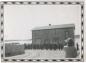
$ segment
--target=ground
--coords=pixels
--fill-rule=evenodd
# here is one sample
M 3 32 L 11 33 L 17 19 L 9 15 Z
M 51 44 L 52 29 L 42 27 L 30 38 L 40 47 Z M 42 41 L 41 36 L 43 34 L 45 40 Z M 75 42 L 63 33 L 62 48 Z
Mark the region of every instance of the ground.
M 31 50 L 27 49 L 29 50 L 25 50 L 25 54 L 18 55 L 9 57 L 5 57 L 8 59 L 60 59 L 65 58 L 65 54 L 64 50 Z

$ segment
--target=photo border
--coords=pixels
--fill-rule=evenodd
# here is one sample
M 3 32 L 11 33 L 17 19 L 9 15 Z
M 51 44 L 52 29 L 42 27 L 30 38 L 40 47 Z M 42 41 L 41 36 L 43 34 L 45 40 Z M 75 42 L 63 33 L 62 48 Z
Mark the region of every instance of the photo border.
M 1 26 L 1 38 L 0 36 L 1 40 L 1 61 L 4 61 L 7 62 L 5 61 L 9 62 L 14 61 L 19 62 L 17 61 L 21 62 L 19 61 L 28 62 L 66 62 L 70 61 L 77 62 L 77 61 L 82 62 L 84 61 L 84 1 L 4 1 L 0 2 L 0 10 L 1 8 L 0 12 L 0 16 L 1 20 L 0 18 Z M 80 5 L 81 7 L 81 59 L 70 59 L 72 58 L 66 59 L 4 59 L 5 56 L 3 55 L 5 55 L 4 50 L 5 52 L 4 38 L 4 5 Z

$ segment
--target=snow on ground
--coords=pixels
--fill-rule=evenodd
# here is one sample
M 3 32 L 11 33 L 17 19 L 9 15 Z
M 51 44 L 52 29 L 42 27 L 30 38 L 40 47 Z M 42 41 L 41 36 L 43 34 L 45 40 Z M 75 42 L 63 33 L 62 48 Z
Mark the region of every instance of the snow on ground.
M 65 58 L 65 53 L 64 50 L 40 50 L 39 48 L 38 50 L 30 50 L 30 49 L 25 50 L 25 54 L 17 55 L 16 56 L 6 57 L 7 59 L 58 59 L 58 58 L 60 59 L 61 58 L 62 59 L 62 58 Z M 75 43 L 78 42 L 79 46 L 80 49 L 81 49 L 81 42 L 80 39 L 77 39 L 75 41 Z M 22 42 L 22 43 L 28 43 L 28 41 L 25 42 Z M 81 55 L 81 52 L 80 52 L 79 59 Z M 31 44 L 31 42 L 29 42 Z M 80 50 L 81 51 L 81 50 Z
M 12 58 L 15 59 L 51 59 L 64 58 L 65 56 L 65 55 L 64 51 L 54 50 L 31 50 L 27 49 L 29 50 L 25 50 L 25 54 L 19 55 L 8 57 L 5 58 L 12 59 Z
M 25 54 L 18 55 L 9 57 L 6 57 L 6 59 L 64 59 L 65 58 L 65 54 L 64 50 L 39 50 L 41 49 L 37 50 L 31 50 L 27 49 L 29 50 L 25 50 Z

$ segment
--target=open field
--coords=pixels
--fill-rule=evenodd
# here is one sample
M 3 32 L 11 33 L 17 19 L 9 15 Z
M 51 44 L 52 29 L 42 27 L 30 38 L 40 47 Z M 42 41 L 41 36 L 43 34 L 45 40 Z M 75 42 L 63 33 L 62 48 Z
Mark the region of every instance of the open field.
M 18 55 L 9 57 L 5 57 L 8 59 L 60 59 L 65 58 L 65 54 L 64 50 L 25 50 L 25 54 Z
M 11 59 L 56 59 L 60 58 L 58 59 L 62 58 L 60 59 L 65 58 L 65 51 L 63 50 L 57 50 L 59 49 L 55 50 L 46 50 L 42 49 L 44 50 L 38 49 L 34 49 L 36 50 L 30 49 L 25 49 L 25 53 L 23 54 L 14 56 L 6 57 L 4 58 Z M 78 42 L 80 51 L 81 52 L 81 44 L 80 46 L 81 42 L 78 40 L 74 41 L 77 42 Z M 81 58 L 79 56 L 81 56 L 81 53 L 80 54 L 77 58 Z M 28 44 L 28 41 L 27 42 Z M 21 41 L 21 43 L 22 43 L 22 42 Z
M 25 54 L 18 55 L 14 56 L 8 57 L 5 58 L 12 59 L 54 59 L 61 58 L 65 58 L 65 52 L 61 50 L 62 51 L 56 50 L 25 50 Z

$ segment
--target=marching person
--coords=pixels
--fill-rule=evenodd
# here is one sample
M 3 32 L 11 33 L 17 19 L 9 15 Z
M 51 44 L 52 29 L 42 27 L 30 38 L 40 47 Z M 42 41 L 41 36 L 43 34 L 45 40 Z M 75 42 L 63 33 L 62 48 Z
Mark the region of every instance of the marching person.
M 79 51 L 79 46 L 77 42 L 76 47 L 77 45 L 77 51 Z

